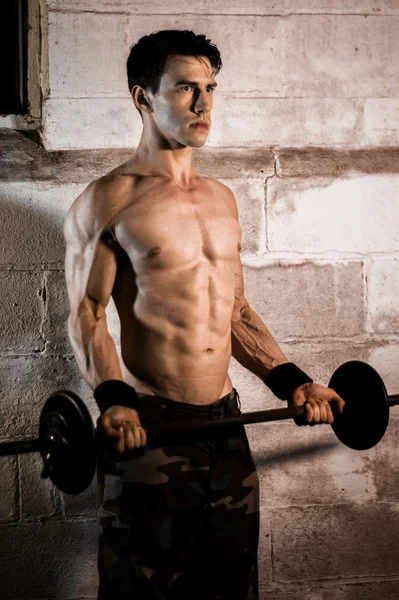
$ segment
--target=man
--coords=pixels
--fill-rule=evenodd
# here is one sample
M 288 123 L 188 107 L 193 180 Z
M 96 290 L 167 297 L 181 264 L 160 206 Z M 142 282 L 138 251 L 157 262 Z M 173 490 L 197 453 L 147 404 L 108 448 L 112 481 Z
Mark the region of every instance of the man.
M 67 244 L 66 276 L 71 307 L 69 326 L 71 343 L 81 373 L 93 390 L 101 412 L 97 425 L 104 438 L 98 461 L 99 517 L 99 599 L 249 600 L 258 598 L 257 555 L 259 520 L 258 478 L 243 425 L 170 437 L 150 446 L 143 425 L 186 418 L 221 417 L 239 413 L 238 395 L 227 372 L 231 354 L 291 405 L 306 405 L 306 424 L 333 423 L 332 402 L 340 413 L 345 402 L 331 389 L 314 383 L 305 373 L 288 361 L 264 324 L 246 300 L 240 259 L 241 235 L 236 200 L 231 190 L 216 180 L 200 175 L 192 165 L 192 149 L 204 146 L 211 124 L 215 76 L 222 66 L 218 50 L 210 41 L 189 31 L 170 30 L 143 37 L 132 49 L 128 61 L 128 80 L 133 102 L 143 118 L 143 131 L 139 146 L 130 160 L 88 186 L 68 212 L 64 229 Z M 107 328 L 105 310 L 112 294 L 120 317 L 122 362 Z

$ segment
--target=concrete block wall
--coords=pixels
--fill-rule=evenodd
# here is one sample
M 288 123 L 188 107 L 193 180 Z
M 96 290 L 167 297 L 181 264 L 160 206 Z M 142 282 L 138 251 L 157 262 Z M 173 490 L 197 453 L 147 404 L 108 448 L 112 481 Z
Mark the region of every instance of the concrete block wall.
M 129 158 L 141 135 L 141 121 L 128 96 L 124 68 L 129 45 L 146 33 L 167 27 L 190 28 L 207 34 L 220 48 L 224 65 L 218 80 L 212 131 L 207 146 L 193 153 L 196 169 L 229 185 L 236 195 L 243 232 L 242 258 L 247 297 L 289 357 L 321 383 L 327 384 L 334 369 L 345 360 L 364 360 L 378 369 L 390 393 L 399 393 L 398 227 L 399 153 L 398 3 L 394 0 L 320 0 L 241 3 L 235 0 L 195 3 L 87 0 L 52 0 L 47 3 L 48 43 L 48 70 L 43 73 L 42 123 L 38 131 L 45 149 L 28 136 L 8 130 L 1 132 L 0 185 L 0 321 L 3 334 L 0 341 L 1 441 L 36 437 L 41 406 L 51 391 L 68 387 L 82 396 L 95 420 L 99 412 L 76 367 L 67 335 L 68 300 L 65 287 L 62 224 L 69 206 L 89 182 Z M 399 466 L 397 455 L 399 408 L 393 408 L 387 434 L 374 449 L 355 453 L 338 443 L 330 427 L 300 428 L 289 422 L 247 426 L 247 431 L 259 471 L 261 487 L 260 600 L 397 600 L 399 596 Z M 96 598 L 96 482 L 80 496 L 66 496 L 40 478 L 41 462 L 37 454 L 0 458 L 2 479 L 0 600 Z M 283 406 L 260 381 L 231 358 L 230 374 L 246 411 Z M 108 326 L 118 343 L 118 317 L 111 302 L 108 308 Z
M 396 146 L 399 129 L 398 77 L 397 73 L 399 10 L 398 1 L 320 0 L 240 1 L 186 2 L 107 0 L 48 0 L 48 45 L 47 92 L 44 103 L 43 140 L 47 149 L 107 147 L 132 147 L 140 141 L 141 120 L 130 99 L 126 81 L 125 64 L 129 49 L 141 36 L 160 29 L 186 28 L 205 33 L 221 50 L 224 67 L 217 78 L 219 85 L 215 98 L 212 129 L 207 144 L 212 147 L 315 146 Z

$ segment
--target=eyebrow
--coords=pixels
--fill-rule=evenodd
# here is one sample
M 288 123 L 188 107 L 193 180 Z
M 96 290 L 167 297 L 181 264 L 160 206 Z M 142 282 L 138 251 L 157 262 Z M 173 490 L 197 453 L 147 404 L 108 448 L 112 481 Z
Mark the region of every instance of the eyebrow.
M 199 83 L 194 81 L 184 80 L 180 80 L 174 84 L 174 87 L 176 87 L 179 85 L 185 84 L 186 85 L 197 86 L 198 88 L 199 84 Z M 208 87 L 212 87 L 216 88 L 218 84 L 215 81 L 214 83 L 208 84 L 207 88 Z

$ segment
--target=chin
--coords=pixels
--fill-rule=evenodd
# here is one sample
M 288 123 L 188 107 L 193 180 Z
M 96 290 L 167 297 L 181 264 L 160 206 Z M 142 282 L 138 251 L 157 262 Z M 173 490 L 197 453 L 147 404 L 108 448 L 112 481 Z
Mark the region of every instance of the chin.
M 199 148 L 203 147 L 206 143 L 207 139 L 202 140 L 204 141 L 198 141 L 196 142 L 192 141 L 189 143 L 187 145 L 194 148 Z
M 195 148 L 199 148 L 203 147 L 206 143 L 208 138 L 208 134 L 203 136 L 194 136 L 189 139 L 186 139 L 186 145 Z

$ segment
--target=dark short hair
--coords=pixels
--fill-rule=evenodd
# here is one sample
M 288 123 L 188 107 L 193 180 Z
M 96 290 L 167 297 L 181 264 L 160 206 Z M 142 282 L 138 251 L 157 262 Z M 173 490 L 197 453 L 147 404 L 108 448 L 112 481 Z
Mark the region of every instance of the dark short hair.
M 218 48 L 204 35 L 198 35 L 189 30 L 172 29 L 158 31 L 140 38 L 137 43 L 131 46 L 129 56 L 127 60 L 127 72 L 129 91 L 137 84 L 155 94 L 159 91 L 160 83 L 168 56 L 177 55 L 201 57 L 207 57 L 212 67 L 214 76 L 218 74 L 223 65 Z

